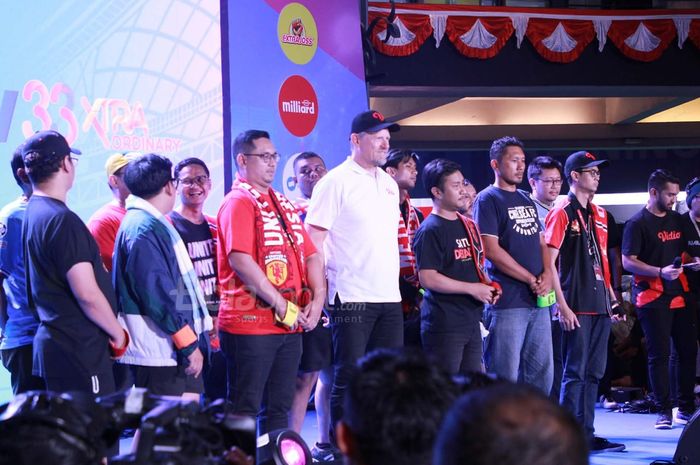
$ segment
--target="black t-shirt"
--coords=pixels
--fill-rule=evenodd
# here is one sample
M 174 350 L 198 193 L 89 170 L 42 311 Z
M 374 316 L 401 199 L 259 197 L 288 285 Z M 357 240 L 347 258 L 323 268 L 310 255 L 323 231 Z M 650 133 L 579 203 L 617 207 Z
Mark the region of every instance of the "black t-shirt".
M 175 228 L 181 237 L 186 247 L 204 294 L 205 299 L 210 315 L 218 315 L 219 301 L 215 242 L 207 220 L 198 225 L 190 221 L 178 213 L 173 211 L 169 216 Z
M 97 283 L 114 311 L 116 300 L 109 276 L 103 265 L 97 244 L 82 220 L 61 201 L 46 196 L 31 196 L 27 207 L 23 231 L 26 246 L 25 263 L 29 297 L 36 309 L 41 322 L 34 340 L 34 373 L 46 377 L 60 377 L 65 373 L 83 372 L 87 376 L 112 372 L 112 363 L 109 357 L 107 334 L 85 316 L 73 293 L 67 279 L 67 273 L 75 264 L 86 262 L 92 265 Z
M 624 230 L 622 248 L 622 254 L 628 256 L 636 256 L 642 262 L 652 266 L 663 267 L 673 264 L 675 257 L 680 257 L 686 246 L 683 237 L 681 222 L 681 215 L 676 212 L 667 212 L 665 216 L 659 217 L 651 213 L 644 207 L 627 222 Z M 669 307 L 671 299 L 682 294 L 683 290 L 680 279 L 670 281 L 657 278 L 636 276 L 633 291 L 633 301 L 639 307 L 649 305 L 655 307 Z
M 608 241 L 607 248 L 608 250 L 620 247 L 622 242 L 622 237 L 620 225 L 618 225 L 613 215 L 606 208 L 607 215 L 608 237 Z
M 682 215 L 681 222 L 686 243 L 686 251 L 693 257 L 700 257 L 700 234 L 697 232 L 700 231 L 700 223 L 691 219 L 690 212 L 687 212 Z M 686 274 L 690 288 L 690 290 L 700 297 L 700 271 L 692 271 L 686 268 L 683 272 Z
M 467 233 L 460 219 L 448 220 L 431 213 L 418 229 L 413 244 L 416 256 L 418 270 L 435 270 L 452 279 L 467 282 L 480 282 L 469 245 Z M 468 294 L 445 294 L 426 289 L 421 310 L 422 327 L 433 332 L 456 332 L 475 324 L 480 320 L 483 304 Z

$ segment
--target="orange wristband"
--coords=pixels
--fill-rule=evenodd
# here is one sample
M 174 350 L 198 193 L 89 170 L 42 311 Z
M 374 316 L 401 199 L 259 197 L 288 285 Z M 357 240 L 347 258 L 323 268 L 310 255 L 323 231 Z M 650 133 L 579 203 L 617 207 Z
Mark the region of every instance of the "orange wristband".
M 172 335 L 171 338 L 177 349 L 182 349 L 189 346 L 198 340 L 197 336 L 194 332 L 189 325 L 186 325 Z

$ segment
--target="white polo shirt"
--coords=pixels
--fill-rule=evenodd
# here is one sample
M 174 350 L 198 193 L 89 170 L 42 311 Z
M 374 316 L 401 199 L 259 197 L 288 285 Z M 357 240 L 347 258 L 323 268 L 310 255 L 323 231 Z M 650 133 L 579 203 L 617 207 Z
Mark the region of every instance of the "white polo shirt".
M 305 223 L 328 230 L 324 246 L 328 284 L 328 299 L 332 303 L 337 292 L 342 302 L 388 303 L 400 301 L 399 282 L 399 253 L 397 245 L 399 211 L 399 190 L 395 181 L 381 169 L 377 168 L 374 176 L 349 157 L 342 164 L 328 172 L 314 188 Z

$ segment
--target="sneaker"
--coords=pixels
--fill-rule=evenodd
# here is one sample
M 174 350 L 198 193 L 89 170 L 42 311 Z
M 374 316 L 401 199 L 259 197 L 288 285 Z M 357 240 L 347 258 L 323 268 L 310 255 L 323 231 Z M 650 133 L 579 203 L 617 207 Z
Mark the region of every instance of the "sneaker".
M 679 409 L 674 409 L 674 413 L 673 418 L 674 423 L 681 425 L 685 425 L 689 422 L 693 415 L 693 412 L 688 412 L 682 411 Z
M 601 395 L 599 399 L 600 407 L 611 410 L 617 409 L 619 406 L 618 404 L 611 396 L 607 395 Z
M 320 443 L 316 442 L 314 447 L 312 448 L 311 453 L 313 462 L 331 462 L 336 460 L 340 460 L 342 456 L 341 452 L 335 447 L 331 444 L 327 443 Z
M 594 454 L 606 452 L 617 452 L 624 451 L 626 447 L 624 444 L 612 442 L 605 438 L 599 437 L 594 437 L 592 443 L 591 441 L 590 450 L 591 454 Z
M 671 411 L 663 411 L 658 414 L 657 419 L 655 425 L 654 424 L 655 429 L 672 429 L 672 415 Z

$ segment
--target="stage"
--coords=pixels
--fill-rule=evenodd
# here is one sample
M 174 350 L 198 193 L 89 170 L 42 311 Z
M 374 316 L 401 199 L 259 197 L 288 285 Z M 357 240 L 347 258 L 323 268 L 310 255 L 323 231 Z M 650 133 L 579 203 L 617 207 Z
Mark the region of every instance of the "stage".
M 675 425 L 672 430 L 657 430 L 653 428 L 656 416 L 650 414 L 644 415 L 612 412 L 602 409 L 597 409 L 595 422 L 597 434 L 615 442 L 623 442 L 627 447 L 625 452 L 615 452 L 592 455 L 590 461 L 591 465 L 647 465 L 656 460 L 671 460 L 674 454 L 677 442 L 683 428 Z M 316 413 L 310 410 L 307 414 L 302 433 L 304 438 L 311 448 L 317 437 Z M 11 397 L 9 374 L 0 365 L 0 403 L 6 403 Z M 121 443 L 122 453 L 127 452 L 131 441 L 126 440 Z

